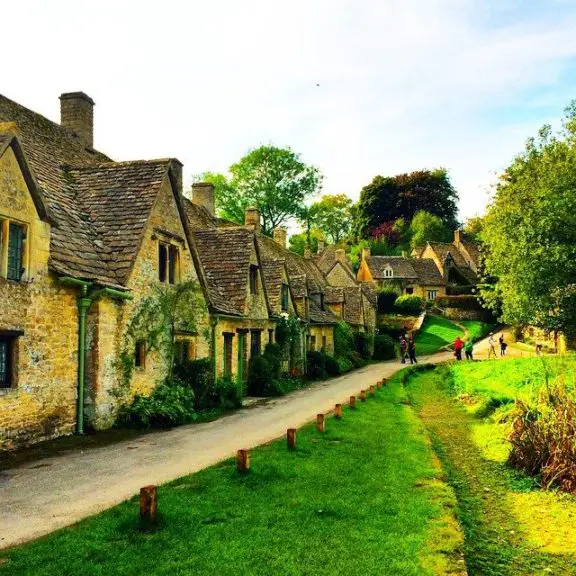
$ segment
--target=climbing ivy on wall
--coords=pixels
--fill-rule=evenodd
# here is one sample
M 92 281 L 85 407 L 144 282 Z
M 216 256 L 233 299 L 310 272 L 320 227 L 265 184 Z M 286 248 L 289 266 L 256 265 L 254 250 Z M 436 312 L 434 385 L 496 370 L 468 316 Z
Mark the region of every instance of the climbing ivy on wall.
M 134 368 L 136 342 L 144 342 L 148 352 L 156 350 L 161 354 L 168 369 L 167 379 L 171 380 L 174 363 L 176 344 L 176 337 L 178 333 L 197 333 L 198 319 L 204 305 L 198 284 L 194 281 L 187 281 L 175 285 L 165 286 L 154 286 L 152 295 L 146 298 L 139 304 L 128 323 L 121 352 L 119 356 L 118 363 L 122 374 L 122 378 L 119 394 L 123 395 L 128 391 Z
M 301 330 L 300 320 L 295 316 L 283 314 L 276 324 L 276 342 L 280 347 L 282 351 L 282 356 L 284 360 L 289 360 L 290 368 L 299 367 L 302 361 Z

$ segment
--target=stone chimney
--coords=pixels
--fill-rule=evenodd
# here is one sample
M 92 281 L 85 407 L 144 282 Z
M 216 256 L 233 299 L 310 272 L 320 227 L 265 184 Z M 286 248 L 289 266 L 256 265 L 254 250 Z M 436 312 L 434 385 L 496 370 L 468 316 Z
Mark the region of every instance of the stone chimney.
M 245 210 L 245 225 L 253 228 L 256 232 L 260 232 L 261 228 L 260 217 L 260 212 L 258 208 L 254 207 L 250 207 Z
M 286 228 L 275 228 L 273 231 L 273 238 L 275 242 L 281 246 L 281 247 L 286 248 L 287 231 Z
M 182 195 L 183 191 L 183 181 L 182 177 L 183 169 L 183 165 L 178 159 L 174 158 L 170 160 L 170 173 L 174 182 L 174 186 L 178 194 Z
M 318 240 L 317 247 L 317 253 L 320 254 L 324 251 L 325 247 L 325 243 L 324 240 Z
M 347 264 L 346 258 L 346 254 L 344 249 L 337 249 L 335 252 L 335 260 L 345 265 Z
M 371 255 L 371 251 L 370 247 L 366 247 L 362 248 L 362 260 L 366 260 L 370 259 Z
M 304 258 L 307 259 L 311 259 L 312 257 L 312 252 L 310 248 L 308 247 L 307 246 L 304 250 Z
M 61 119 L 61 125 L 74 131 L 78 136 L 84 145 L 89 148 L 93 148 L 93 110 L 95 103 L 89 96 L 82 92 L 71 92 L 60 95 Z
M 461 244 L 462 240 L 462 233 L 460 229 L 456 229 L 455 231 L 454 229 L 454 243 L 457 247 Z
M 203 182 L 197 182 L 192 184 L 192 202 L 196 205 L 204 207 L 212 216 L 215 216 L 215 203 L 214 184 Z

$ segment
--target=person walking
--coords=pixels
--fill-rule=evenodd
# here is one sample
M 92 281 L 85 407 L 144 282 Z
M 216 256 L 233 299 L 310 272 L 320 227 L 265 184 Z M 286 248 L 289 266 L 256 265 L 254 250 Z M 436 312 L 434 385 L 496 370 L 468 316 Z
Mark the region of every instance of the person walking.
M 462 360 L 462 350 L 464 347 L 464 343 L 459 336 L 458 336 L 454 342 L 453 347 L 454 345 L 455 355 L 457 360 L 460 361 Z
M 504 336 L 502 333 L 499 338 L 500 352 L 500 356 L 502 357 L 506 355 L 506 352 L 507 344 L 505 341 Z
M 410 337 L 410 339 L 408 342 L 408 351 L 411 365 L 412 364 L 416 364 L 418 363 L 416 357 L 416 345 L 414 339 L 414 337 Z
M 404 336 L 400 336 L 400 341 L 401 363 L 405 365 L 406 361 L 408 350 L 408 342 Z
M 465 355 L 467 360 L 469 360 L 473 361 L 473 344 L 471 340 L 467 340 L 464 346 Z
M 494 339 L 493 334 L 490 334 L 488 341 L 489 347 L 488 355 L 488 359 L 489 359 L 493 356 L 494 358 L 498 358 L 497 357 L 495 346 L 496 343 Z

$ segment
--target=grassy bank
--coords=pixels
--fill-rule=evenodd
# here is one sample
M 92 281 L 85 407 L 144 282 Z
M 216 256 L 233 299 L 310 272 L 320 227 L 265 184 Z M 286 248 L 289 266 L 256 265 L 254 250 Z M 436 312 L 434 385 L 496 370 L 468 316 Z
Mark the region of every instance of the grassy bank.
M 416 346 L 417 354 L 422 355 L 429 355 L 440 351 L 455 340 L 457 336 L 463 337 L 463 331 L 461 327 L 442 317 L 429 315 L 425 319 L 424 323 L 416 338 Z
M 469 576 L 527 576 L 535 574 L 549 574 L 572 575 L 576 573 L 576 533 L 573 529 L 573 520 L 576 515 L 576 498 L 559 492 L 541 490 L 537 481 L 509 468 L 505 464 L 510 448 L 506 439 L 510 431 L 510 421 L 506 419 L 507 404 L 495 405 L 489 402 L 494 397 L 510 398 L 525 394 L 545 384 L 544 373 L 538 370 L 539 358 L 453 365 L 415 376 L 408 383 L 409 394 L 430 435 L 458 499 L 458 517 L 465 533 L 465 555 Z M 560 377 L 575 366 L 572 359 L 547 359 L 548 367 Z
M 445 483 L 421 424 L 412 411 L 401 383 L 396 379 L 366 403 L 359 403 L 357 411 L 345 410 L 343 421 L 328 418 L 325 435 L 308 426 L 298 433 L 298 450 L 288 453 L 283 439 L 252 451 L 252 471 L 246 475 L 237 475 L 230 461 L 159 488 L 159 508 L 162 514 L 161 528 L 155 532 L 138 531 L 136 499 L 27 545 L 0 554 L 0 573 L 8 575 L 52 575 L 217 574 L 281 575 L 328 574 L 416 576 L 460 573 L 459 553 L 460 533 L 453 517 L 454 495 Z

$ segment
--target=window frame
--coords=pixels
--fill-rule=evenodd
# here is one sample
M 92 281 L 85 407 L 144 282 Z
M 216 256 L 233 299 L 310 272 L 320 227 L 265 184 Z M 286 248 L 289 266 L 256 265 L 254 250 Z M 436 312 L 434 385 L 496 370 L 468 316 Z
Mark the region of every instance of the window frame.
M 0 382 L 0 391 L 5 391 L 12 390 L 17 388 L 17 367 L 18 363 L 17 359 L 18 343 L 18 339 L 22 334 L 22 332 L 18 332 L 14 333 L 10 332 L 0 332 L 0 345 L 5 349 L 6 353 L 4 364 L 4 372 L 5 377 Z
M 258 271 L 259 267 L 254 264 L 250 264 L 249 275 L 249 284 L 250 292 L 251 296 L 256 296 L 258 293 Z
M 438 290 L 427 290 L 427 297 L 428 301 L 432 301 L 436 299 L 438 296 Z M 430 296 L 433 295 L 432 297 Z
M 160 283 L 173 285 L 179 282 L 180 278 L 180 250 L 179 246 L 168 242 L 158 241 L 158 279 Z
M 134 367 L 138 369 L 145 370 L 146 368 L 147 344 L 145 340 L 138 340 L 135 342 L 134 357 Z
M 24 282 L 28 279 L 29 261 L 29 238 L 30 228 L 29 224 L 21 221 L 0 215 L 0 276 L 12 282 Z M 12 274 L 13 270 L 10 266 L 11 251 L 13 246 L 11 229 L 16 228 L 21 230 L 19 250 L 19 268 L 16 277 Z

